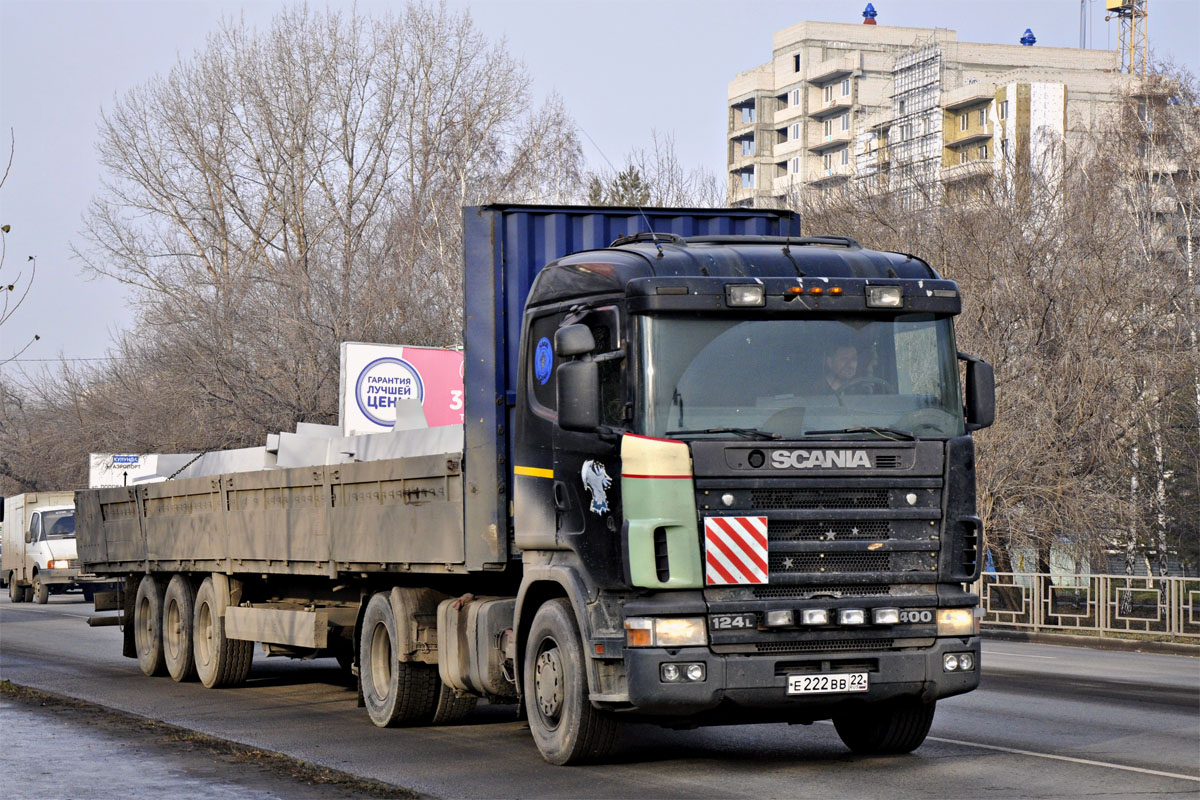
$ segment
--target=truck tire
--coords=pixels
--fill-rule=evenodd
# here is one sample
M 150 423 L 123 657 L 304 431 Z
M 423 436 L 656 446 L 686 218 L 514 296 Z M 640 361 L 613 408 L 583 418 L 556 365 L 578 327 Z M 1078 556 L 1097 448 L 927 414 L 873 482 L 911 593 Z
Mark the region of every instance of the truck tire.
M 369 600 L 361 628 L 359 672 L 364 703 L 372 722 L 379 727 L 428 722 L 434 715 L 441 683 L 436 665 L 398 661 L 397 628 L 394 610 L 388 593 L 377 593 Z
M 194 662 L 197 675 L 206 688 L 224 688 L 243 684 L 251 668 L 254 642 L 230 639 L 225 636 L 224 621 L 224 612 L 229 603 L 228 591 L 219 589 L 211 576 L 205 578 L 195 596 L 192 631 Z
M 928 734 L 935 712 L 936 702 L 923 703 L 919 698 L 903 698 L 876 706 L 860 707 L 856 712 L 833 717 L 833 722 L 839 736 L 847 747 L 856 753 L 866 755 L 887 755 L 908 753 L 920 746 Z
M 184 574 L 175 574 L 169 582 L 164 596 L 163 629 L 162 633 L 164 654 L 167 671 L 175 682 L 194 680 L 196 675 L 193 647 L 193 633 L 195 598 L 195 589 Z
M 478 698 L 473 695 L 466 694 L 459 696 L 454 689 L 441 682 L 440 676 L 438 682 L 440 688 L 437 695 L 436 704 L 431 722 L 434 725 L 448 725 L 458 723 L 475 709 Z
M 47 604 L 50 593 L 49 585 L 44 583 L 41 578 L 40 573 L 35 572 L 32 578 L 32 588 L 34 600 L 37 604 Z
M 10 600 L 13 603 L 19 603 L 24 601 L 24 588 L 19 585 L 14 573 L 10 573 L 8 580 L 8 585 Z
M 595 708 L 590 704 L 580 632 L 568 600 L 559 597 L 541 606 L 534 617 L 526 644 L 522 685 L 531 733 L 544 759 L 552 764 L 565 765 L 600 759 L 612 752 L 617 742 L 621 724 L 610 714 Z
M 165 673 L 165 667 L 162 628 L 163 597 L 164 589 L 161 579 L 152 575 L 145 575 L 139 584 L 135 601 L 133 622 L 138 664 L 143 673 L 148 676 L 157 676 Z

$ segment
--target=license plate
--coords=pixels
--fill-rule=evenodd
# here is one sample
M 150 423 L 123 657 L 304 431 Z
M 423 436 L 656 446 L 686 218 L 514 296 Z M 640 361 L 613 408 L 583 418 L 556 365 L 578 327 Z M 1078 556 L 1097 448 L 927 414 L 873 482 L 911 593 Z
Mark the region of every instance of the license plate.
M 868 690 L 868 673 L 839 673 L 837 674 L 795 675 L 788 676 L 787 695 L 799 695 L 833 693 L 863 692 Z
M 715 631 L 722 630 L 752 630 L 757 628 L 757 616 L 753 613 L 745 613 L 741 614 L 719 614 L 710 616 L 710 629 Z

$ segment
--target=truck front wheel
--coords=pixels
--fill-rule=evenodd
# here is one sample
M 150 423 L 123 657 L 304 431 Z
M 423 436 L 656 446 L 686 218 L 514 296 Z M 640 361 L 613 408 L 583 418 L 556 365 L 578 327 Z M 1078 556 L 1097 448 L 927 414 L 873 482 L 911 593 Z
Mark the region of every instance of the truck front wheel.
M 603 758 L 615 748 L 620 726 L 611 714 L 595 708 L 590 704 L 580 632 L 568 600 L 560 598 L 549 601 L 539 608 L 533 620 L 525 650 L 523 678 L 523 690 L 530 728 L 537 746 L 546 761 L 559 766 Z
M 134 632 L 138 665 L 146 676 L 157 676 L 165 672 L 162 635 L 163 585 L 159 579 L 151 575 L 145 575 L 139 584 L 134 607 Z
M 373 723 L 379 727 L 426 722 L 432 718 L 436 707 L 440 678 L 436 667 L 429 664 L 399 661 L 396 617 L 389 594 L 383 592 L 372 595 L 362 621 L 359 656 L 359 668 L 364 704 Z
M 196 675 L 193 647 L 193 622 L 195 602 L 195 591 L 187 577 L 182 574 L 175 574 L 169 582 L 164 597 L 163 626 L 163 645 L 166 668 L 172 679 L 178 682 L 194 679 Z
M 920 746 L 928 734 L 935 712 L 936 702 L 923 703 L 919 698 L 903 698 L 895 701 L 859 708 L 855 713 L 836 716 L 833 721 L 837 732 L 846 746 L 856 753 L 867 755 L 884 755 L 908 753 Z
M 32 586 L 34 599 L 37 604 L 47 604 L 50 593 L 49 585 L 42 580 L 40 573 L 35 572 L 32 579 Z
M 229 639 L 225 634 L 224 613 L 230 599 L 227 588 L 219 589 L 210 575 L 205 578 L 195 596 L 192 629 L 193 652 L 196 671 L 201 683 L 208 688 L 221 688 L 239 685 L 245 681 L 252 663 L 254 642 Z

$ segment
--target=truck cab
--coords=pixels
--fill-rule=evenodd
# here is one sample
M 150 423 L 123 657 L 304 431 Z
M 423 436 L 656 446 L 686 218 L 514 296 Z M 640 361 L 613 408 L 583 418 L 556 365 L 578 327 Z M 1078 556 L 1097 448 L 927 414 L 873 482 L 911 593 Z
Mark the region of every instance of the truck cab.
M 72 497 L 70 491 L 19 495 L 5 499 L 4 538 L 0 559 L 12 602 L 32 601 L 43 604 L 48 602 L 50 595 L 78 589 L 90 596 L 92 586 L 100 581 L 96 576 L 82 574 L 76 544 L 74 505 L 69 502 Z
M 514 449 L 514 543 L 522 552 L 524 574 L 518 607 L 564 590 L 580 627 L 590 704 L 593 710 L 681 725 L 775 720 L 804 723 L 832 717 L 848 746 L 864 752 L 903 752 L 923 741 L 937 700 L 975 688 L 979 679 L 978 598 L 965 589 L 978 575 L 982 529 L 975 510 L 973 431 L 992 422 L 991 367 L 957 352 L 952 322 L 962 308 L 958 288 L 918 257 L 866 250 L 849 237 L 677 236 L 641 233 L 603 249 L 571 255 L 545 266 L 530 289 L 525 313 Z M 571 659 L 544 659 L 553 649 L 528 640 L 533 626 L 523 625 L 517 652 L 540 653 L 522 674 L 535 737 L 560 729 L 560 704 L 538 682 L 555 679 Z

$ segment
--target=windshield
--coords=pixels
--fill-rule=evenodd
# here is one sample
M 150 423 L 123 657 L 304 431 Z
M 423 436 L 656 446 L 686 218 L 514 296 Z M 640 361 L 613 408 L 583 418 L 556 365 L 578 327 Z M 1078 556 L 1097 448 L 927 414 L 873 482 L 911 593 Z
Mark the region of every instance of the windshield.
M 62 539 L 75 537 L 74 515 L 72 510 L 62 510 L 58 511 L 47 511 L 42 513 L 42 528 L 44 537 L 50 539 Z
M 691 436 L 715 429 L 731 435 L 795 438 L 839 435 L 888 438 L 957 436 L 965 432 L 951 319 L 912 313 L 889 319 L 765 319 L 745 320 L 673 316 L 643 317 L 639 341 L 643 391 L 636 425 L 649 436 Z

